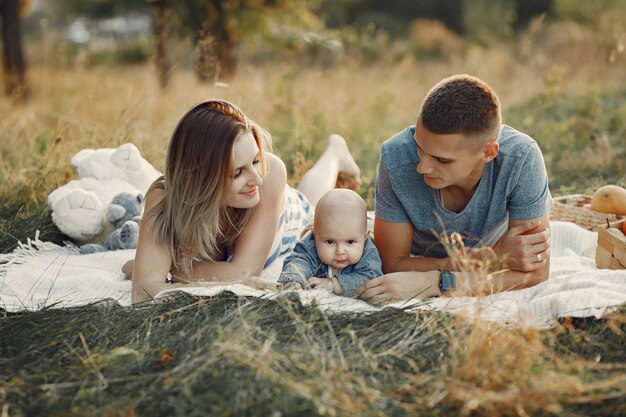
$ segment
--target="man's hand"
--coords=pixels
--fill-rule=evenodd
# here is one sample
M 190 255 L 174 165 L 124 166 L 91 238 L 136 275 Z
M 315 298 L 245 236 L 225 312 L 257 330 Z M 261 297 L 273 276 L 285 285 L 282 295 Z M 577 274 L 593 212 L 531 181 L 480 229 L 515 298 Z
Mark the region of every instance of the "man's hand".
M 548 226 L 543 230 L 538 230 L 542 224 L 541 220 L 529 223 L 513 226 L 501 237 L 494 247 L 494 249 L 499 258 L 503 260 L 510 269 L 522 272 L 529 272 L 537 270 L 544 267 L 549 258 L 550 248 L 550 230 Z
M 356 290 L 357 296 L 373 304 L 386 304 L 393 301 L 406 300 L 413 298 L 423 298 L 438 295 L 439 271 L 430 271 L 424 272 L 410 271 L 408 272 L 398 272 L 386 274 L 374 279 L 368 281 Z

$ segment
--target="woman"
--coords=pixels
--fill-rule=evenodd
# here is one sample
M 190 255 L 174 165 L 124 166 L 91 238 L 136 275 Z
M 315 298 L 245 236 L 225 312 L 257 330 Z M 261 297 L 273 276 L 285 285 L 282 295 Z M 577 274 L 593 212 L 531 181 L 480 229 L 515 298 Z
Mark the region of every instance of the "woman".
M 286 170 L 282 161 L 271 153 L 271 139 L 268 133 L 232 104 L 217 99 L 197 104 L 182 117 L 173 134 L 167 151 L 165 175 L 154 183 L 146 194 L 144 215 L 141 224 L 135 260 L 124 266 L 125 272 L 132 270 L 132 303 L 149 300 L 162 290 L 180 287 L 192 281 L 194 286 L 212 286 L 216 281 L 241 282 L 260 288 L 276 287 L 276 282 L 257 279 L 263 269 L 278 257 L 290 251 L 297 242 L 300 232 L 310 220 L 312 207 L 325 192 L 334 187 L 339 177 L 348 179 L 352 188 L 358 186 L 360 173 L 342 136 L 331 135 L 328 140 L 328 147 L 318 161 L 303 177 L 297 191 L 287 186 Z

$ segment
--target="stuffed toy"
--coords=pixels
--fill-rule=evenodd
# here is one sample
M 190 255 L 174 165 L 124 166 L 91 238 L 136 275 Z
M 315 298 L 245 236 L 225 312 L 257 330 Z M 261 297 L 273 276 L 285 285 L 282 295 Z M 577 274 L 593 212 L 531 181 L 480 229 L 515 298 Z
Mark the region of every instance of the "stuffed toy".
M 132 249 L 136 248 L 139 230 L 139 225 L 143 208 L 144 197 L 141 193 L 135 195 L 123 192 L 114 196 L 113 200 L 108 205 L 106 211 L 106 217 L 111 223 L 115 225 L 116 229 L 109 234 L 102 245 L 93 243 L 82 245 L 80 248 L 80 254 L 87 254 L 106 251 L 109 250 Z
M 140 155 L 139 150 L 132 144 L 124 144 L 117 148 L 87 149 L 80 151 L 72 157 L 71 161 L 79 177 L 54 190 L 48 197 L 48 203 L 52 211 L 52 219 L 58 229 L 79 244 L 103 243 L 114 230 L 122 228 L 122 224 L 129 219 L 119 222 L 119 227 L 107 218 L 107 206 L 117 194 L 128 193 L 135 197 L 139 194 L 145 195 L 151 183 L 162 174 Z

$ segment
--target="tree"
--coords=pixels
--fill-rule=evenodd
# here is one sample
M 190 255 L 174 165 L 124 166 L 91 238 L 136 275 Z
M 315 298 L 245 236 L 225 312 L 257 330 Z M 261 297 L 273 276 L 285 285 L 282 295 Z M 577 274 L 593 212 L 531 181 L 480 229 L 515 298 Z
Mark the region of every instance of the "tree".
M 222 74 L 225 78 L 229 78 L 233 76 L 235 72 L 237 64 L 237 59 L 235 55 L 235 48 L 240 39 L 241 33 L 240 29 L 236 23 L 233 15 L 229 16 L 229 12 L 233 14 L 241 13 L 245 5 L 245 1 L 231 2 L 236 4 L 229 4 L 220 0 L 211 0 L 208 5 L 206 19 L 202 26 L 201 37 L 205 40 L 214 41 L 216 67 L 217 75 Z
M 233 76 L 237 67 L 237 47 L 243 38 L 252 34 L 261 34 L 267 32 L 271 26 L 284 19 L 299 20 L 304 31 L 313 19 L 310 9 L 320 3 L 318 0 L 179 0 L 172 3 L 171 8 L 174 16 L 180 20 L 179 28 L 191 35 L 196 46 L 196 72 L 200 79 L 215 79 L 219 77 L 227 79 Z
M 8 96 L 25 99 L 28 94 L 26 79 L 26 65 L 23 52 L 21 28 L 21 19 L 20 12 L 27 14 L 29 2 L 17 0 L 0 0 L 0 7 L 3 53 L 3 65 L 5 92 Z
M 168 86 L 170 81 L 171 67 L 166 51 L 166 41 L 169 31 L 169 26 L 168 22 L 170 18 L 169 2 L 166 0 L 146 0 L 152 5 L 154 34 L 155 55 L 155 60 L 160 87 L 164 90 Z

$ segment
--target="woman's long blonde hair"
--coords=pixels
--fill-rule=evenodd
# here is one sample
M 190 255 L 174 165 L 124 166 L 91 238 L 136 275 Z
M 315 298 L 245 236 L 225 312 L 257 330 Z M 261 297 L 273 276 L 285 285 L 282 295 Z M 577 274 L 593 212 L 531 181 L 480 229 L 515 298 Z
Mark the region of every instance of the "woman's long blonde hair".
M 165 189 L 165 198 L 145 215 L 148 221 L 153 218 L 153 223 L 159 241 L 168 247 L 174 266 L 187 276 L 191 276 L 193 257 L 209 261 L 224 261 L 248 219 L 253 209 L 236 209 L 223 204 L 232 179 L 233 163 L 232 151 L 235 140 L 246 131 L 252 134 L 258 146 L 261 163 L 261 174 L 264 179 L 268 171 L 264 152 L 271 150 L 271 138 L 268 132 L 258 125 L 234 105 L 222 100 L 209 100 L 196 105 L 187 112 L 179 122 L 171 138 L 166 158 L 165 176 L 152 186 Z

